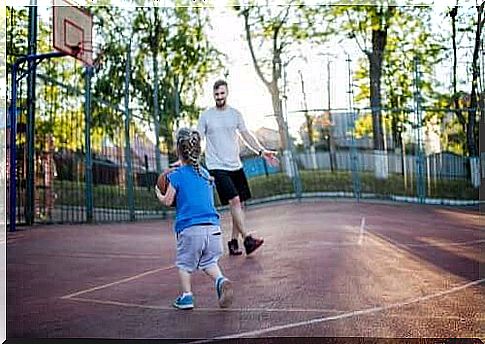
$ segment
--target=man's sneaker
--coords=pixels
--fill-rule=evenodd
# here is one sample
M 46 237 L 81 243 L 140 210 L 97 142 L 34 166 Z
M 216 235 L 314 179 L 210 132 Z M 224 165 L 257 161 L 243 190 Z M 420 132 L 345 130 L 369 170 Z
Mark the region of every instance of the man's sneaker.
M 254 238 L 250 235 L 248 235 L 244 240 L 244 245 L 246 252 L 247 255 L 251 254 L 253 252 L 258 248 L 264 243 L 264 239 L 260 238 L 261 239 L 256 239 Z
M 221 308 L 225 308 L 229 307 L 232 303 L 233 297 L 233 293 L 232 282 L 227 279 L 228 278 L 223 277 L 219 277 L 216 281 L 216 288 L 219 304 Z
M 191 295 L 184 295 L 186 296 L 181 295 L 174 301 L 173 305 L 175 308 L 182 309 L 193 309 L 194 307 L 193 300 L 193 296 Z
M 238 244 L 238 243 L 237 239 L 232 239 L 232 240 L 228 242 L 229 254 L 232 255 L 242 255 L 242 250 L 239 249 Z

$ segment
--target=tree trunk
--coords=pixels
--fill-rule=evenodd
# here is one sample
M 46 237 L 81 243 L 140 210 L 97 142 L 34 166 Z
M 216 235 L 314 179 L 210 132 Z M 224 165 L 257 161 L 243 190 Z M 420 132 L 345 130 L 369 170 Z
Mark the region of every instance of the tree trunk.
M 479 74 L 478 61 L 479 57 L 481 32 L 482 28 L 482 14 L 485 3 L 482 3 L 477 9 L 478 14 L 477 21 L 477 26 L 472 64 L 472 85 L 470 97 L 470 103 L 468 111 L 467 136 L 467 146 L 468 152 L 471 157 L 476 157 L 478 154 L 478 140 L 476 140 L 475 134 L 476 130 L 478 98 L 477 89 Z
M 459 97 L 457 89 L 457 55 L 456 32 L 456 18 L 458 10 L 458 6 L 456 6 L 450 11 L 450 15 L 452 19 L 452 38 L 453 60 L 453 80 L 452 78 L 453 93 L 452 97 L 456 115 L 462 127 L 463 130 L 466 134 L 466 122 L 462 112 L 460 108 L 459 101 Z
M 368 54 L 370 65 L 370 99 L 372 116 L 373 130 L 374 158 L 374 173 L 377 178 L 382 179 L 388 179 L 388 171 L 387 156 L 385 152 L 381 110 L 381 80 L 384 51 L 387 39 L 387 28 L 384 29 L 374 30 L 372 32 L 372 52 Z
M 287 125 L 283 116 L 283 112 L 281 106 L 280 96 L 276 80 L 270 83 L 268 88 L 270 92 L 272 100 L 273 109 L 277 123 L 280 137 L 280 141 L 282 150 L 286 150 L 289 148 L 288 144 L 287 135 L 286 137 L 287 130 L 286 125 Z
M 381 105 L 381 84 L 382 66 L 384 49 L 387 37 L 387 32 L 383 30 L 374 30 L 372 33 L 372 43 L 373 51 L 369 54 L 370 72 L 370 98 L 373 126 L 373 142 L 375 150 L 384 150 L 384 140 L 382 124 Z

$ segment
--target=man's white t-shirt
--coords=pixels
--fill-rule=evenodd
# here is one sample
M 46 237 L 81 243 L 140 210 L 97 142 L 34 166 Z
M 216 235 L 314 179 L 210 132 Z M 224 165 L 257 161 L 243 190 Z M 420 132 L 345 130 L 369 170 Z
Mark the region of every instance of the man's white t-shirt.
M 217 169 L 235 171 L 243 167 L 239 154 L 238 132 L 243 132 L 247 130 L 244 120 L 240 112 L 230 106 L 226 106 L 225 110 L 219 110 L 214 107 L 203 112 L 200 116 L 197 129 L 205 139 L 206 143 L 205 154 L 205 161 L 206 165 L 209 170 Z

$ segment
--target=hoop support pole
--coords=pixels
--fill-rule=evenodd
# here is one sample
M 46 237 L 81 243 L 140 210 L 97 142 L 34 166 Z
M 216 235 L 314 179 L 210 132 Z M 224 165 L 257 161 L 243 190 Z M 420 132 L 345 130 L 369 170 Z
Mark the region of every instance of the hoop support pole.
M 9 171 L 10 175 L 9 184 L 9 228 L 11 232 L 16 231 L 16 191 L 17 187 L 16 172 L 16 162 L 17 152 L 16 145 L 17 123 L 17 83 L 21 78 L 17 81 L 17 73 L 19 66 L 23 63 L 33 61 L 40 61 L 51 58 L 66 56 L 67 54 L 63 52 L 59 52 L 53 52 L 42 54 L 34 54 L 21 57 L 16 60 L 12 67 L 11 76 L 12 84 L 10 106 L 9 112 L 10 118 L 10 141 L 9 139 L 10 147 L 9 156 L 10 160 Z

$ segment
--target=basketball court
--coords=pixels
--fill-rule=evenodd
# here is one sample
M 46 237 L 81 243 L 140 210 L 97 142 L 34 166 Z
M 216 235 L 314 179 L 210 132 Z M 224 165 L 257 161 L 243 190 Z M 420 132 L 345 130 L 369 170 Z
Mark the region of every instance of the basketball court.
M 485 233 L 478 209 L 342 199 L 314 199 L 274 202 L 248 207 L 246 214 L 246 227 L 265 239 L 265 244 L 250 256 L 228 256 L 226 243 L 230 237 L 231 219 L 229 212 L 222 212 L 225 253 L 220 262 L 223 273 L 234 282 L 235 300 L 229 309 L 219 309 L 212 281 L 200 271 L 193 276 L 195 308 L 186 312 L 170 306 L 179 293 L 179 279 L 175 265 L 175 240 L 172 229 L 172 219 L 146 222 L 113 222 L 105 224 L 65 225 L 37 225 L 15 229 L 17 206 L 16 163 L 16 116 L 12 111 L 10 127 L 10 230 L 7 234 L 7 339 L 41 338 L 172 339 L 197 342 L 241 338 L 323 337 L 332 338 L 485 338 L 485 279 L 484 262 Z M 53 14 L 53 41 L 56 52 L 20 59 L 20 63 L 70 55 L 89 67 L 93 65 L 92 16 L 63 0 L 55 0 Z M 25 198 L 33 198 L 34 181 L 30 178 Z M 11 109 L 16 109 L 16 85 L 12 88 Z M 93 220 L 93 202 L 86 212 L 87 222 Z M 89 147 L 86 143 L 86 166 L 91 167 Z
M 171 220 L 140 223 L 123 223 L 102 225 L 45 226 L 9 234 L 7 240 L 7 338 L 129 338 L 197 339 L 298 336 L 303 337 L 378 337 L 389 338 L 428 337 L 451 338 L 485 338 L 483 249 L 485 244 L 484 231 L 480 228 L 478 211 L 442 207 L 348 201 L 316 200 L 301 202 L 285 202 L 249 208 L 247 212 L 247 226 L 265 238 L 265 244 L 251 256 L 222 256 L 221 266 L 226 275 L 235 282 L 235 300 L 230 309 L 219 309 L 212 282 L 200 271 L 193 278 L 195 309 L 187 311 L 177 310 L 170 305 L 179 292 L 177 271 L 174 266 L 175 243 L 171 228 Z M 229 238 L 230 216 L 226 211 L 223 215 L 224 243 Z

